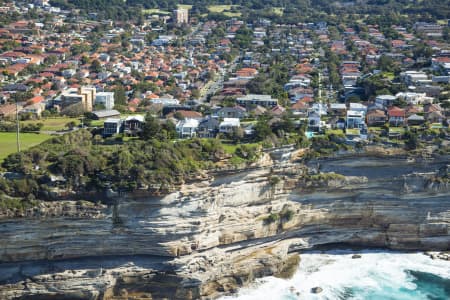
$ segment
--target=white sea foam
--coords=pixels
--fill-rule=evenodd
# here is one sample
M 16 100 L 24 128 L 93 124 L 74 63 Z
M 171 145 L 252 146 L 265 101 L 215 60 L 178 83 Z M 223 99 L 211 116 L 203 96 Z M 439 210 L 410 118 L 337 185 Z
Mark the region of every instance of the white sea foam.
M 404 253 L 373 251 L 361 251 L 361 258 L 351 259 L 355 252 L 345 251 L 336 251 L 334 252 L 302 254 L 299 269 L 292 279 L 286 280 L 270 277 L 258 280 L 253 286 L 241 289 L 237 295 L 223 297 L 222 299 L 257 300 L 266 299 L 274 300 L 307 299 L 365 299 L 394 299 L 398 300 L 407 299 L 429 299 L 418 291 L 413 277 L 406 271 L 409 270 L 430 273 L 446 279 L 450 279 L 450 261 L 434 260 L 421 253 Z M 311 289 L 315 287 L 320 287 L 324 290 L 318 294 L 312 294 Z

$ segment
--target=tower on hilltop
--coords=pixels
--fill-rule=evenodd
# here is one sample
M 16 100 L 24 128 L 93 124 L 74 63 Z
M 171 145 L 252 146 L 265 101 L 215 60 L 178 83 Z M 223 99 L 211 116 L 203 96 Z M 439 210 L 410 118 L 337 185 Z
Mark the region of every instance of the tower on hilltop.
M 188 9 L 187 9 L 180 8 L 173 11 L 173 18 L 175 23 L 178 24 L 188 23 Z

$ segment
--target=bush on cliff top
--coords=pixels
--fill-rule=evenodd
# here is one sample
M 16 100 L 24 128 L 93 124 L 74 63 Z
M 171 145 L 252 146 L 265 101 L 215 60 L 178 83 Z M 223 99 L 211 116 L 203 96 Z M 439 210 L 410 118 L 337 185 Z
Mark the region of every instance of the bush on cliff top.
M 29 150 L 11 155 L 5 159 L 2 166 L 9 172 L 25 174 L 21 180 L 0 180 L 0 190 L 13 196 L 23 197 L 30 193 L 39 198 L 46 198 L 45 192 L 57 185 L 69 191 L 85 192 L 102 190 L 106 188 L 112 188 L 116 190 L 133 190 L 139 188 L 166 189 L 201 174 L 202 170 L 212 167 L 217 160 L 224 156 L 225 151 L 220 141 L 212 139 L 195 139 L 176 141 L 162 141 L 155 139 L 143 140 L 137 139 L 129 140 L 123 143 L 109 144 L 104 144 L 98 141 L 93 143 L 94 138 L 88 130 L 79 130 L 62 136 L 53 138 Z M 239 155 L 235 154 L 242 162 L 255 160 L 256 154 L 253 147 L 242 146 Z M 55 180 L 56 175 L 63 177 Z

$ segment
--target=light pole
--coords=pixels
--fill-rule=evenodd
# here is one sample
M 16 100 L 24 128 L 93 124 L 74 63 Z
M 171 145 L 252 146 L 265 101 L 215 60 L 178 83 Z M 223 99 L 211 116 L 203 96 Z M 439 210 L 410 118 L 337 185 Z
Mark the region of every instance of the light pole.
M 16 100 L 16 132 L 16 136 L 17 152 L 20 153 L 20 143 L 19 138 L 20 130 L 19 117 L 18 106 L 18 102 L 16 98 Z

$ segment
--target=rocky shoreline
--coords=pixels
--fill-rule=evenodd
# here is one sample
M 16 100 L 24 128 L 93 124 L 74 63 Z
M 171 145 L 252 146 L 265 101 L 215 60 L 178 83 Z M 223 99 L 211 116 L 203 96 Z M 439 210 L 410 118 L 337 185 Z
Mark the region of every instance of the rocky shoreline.
M 433 259 L 438 259 L 448 261 L 450 261 L 450 251 L 444 252 L 434 252 L 428 251 L 424 253 L 426 255 Z
M 73 201 L 60 206 L 72 208 L 57 211 L 77 213 L 75 217 L 54 212 L 33 218 L 8 218 L 0 220 L 1 247 L 0 258 L 0 299 L 212 299 L 224 293 L 230 293 L 260 277 L 272 275 L 284 277 L 291 275 L 299 264 L 298 252 L 320 246 L 343 244 L 356 247 L 376 247 L 401 250 L 449 251 L 450 240 L 450 189 L 446 180 L 440 180 L 436 171 L 448 163 L 448 157 L 425 164 L 411 163 L 402 158 L 394 158 L 389 161 L 368 157 L 332 159 L 320 162 L 320 168 L 308 167 L 300 163 L 287 160 L 269 163 L 267 157 L 262 166 L 238 173 L 229 173 L 207 180 L 184 185 L 180 190 L 161 197 L 149 196 L 142 192 L 126 195 L 117 199 L 110 205 L 89 207 L 98 212 L 92 215 L 81 213 L 82 207 Z

